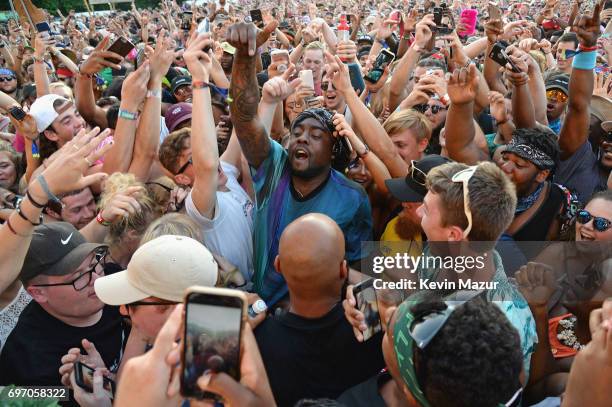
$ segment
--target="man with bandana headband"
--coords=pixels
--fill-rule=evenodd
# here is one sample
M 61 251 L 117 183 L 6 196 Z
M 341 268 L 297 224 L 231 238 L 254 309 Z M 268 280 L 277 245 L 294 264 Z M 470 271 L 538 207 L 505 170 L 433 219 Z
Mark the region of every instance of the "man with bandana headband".
M 349 155 L 339 139 L 333 136 L 332 112 L 322 109 L 307 109 L 292 122 L 287 151 L 270 138 L 267 131 L 257 116 L 259 93 L 255 69 L 255 48 L 264 42 L 275 28 L 273 23 L 260 30 L 252 24 L 239 23 L 229 28 L 227 37 L 236 49 L 230 91 L 230 110 L 233 124 L 244 154 L 251 168 L 257 204 L 254 222 L 254 255 L 255 263 L 254 286 L 256 291 L 270 306 L 287 295 L 287 288 L 283 276 L 274 271 L 273 264 L 278 252 L 278 242 L 285 227 L 295 219 L 305 214 L 315 212 L 324 213 L 335 221 L 344 232 L 346 247 L 346 260 L 353 263 L 361 259 L 361 242 L 372 239 L 372 222 L 370 205 L 365 191 L 334 168 L 340 168 L 348 162 Z M 287 82 L 278 83 L 281 93 L 291 94 L 291 89 Z

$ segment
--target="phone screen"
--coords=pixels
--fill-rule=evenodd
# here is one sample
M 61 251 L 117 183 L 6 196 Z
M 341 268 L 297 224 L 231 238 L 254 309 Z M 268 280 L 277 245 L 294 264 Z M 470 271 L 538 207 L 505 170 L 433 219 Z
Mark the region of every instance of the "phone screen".
M 123 57 L 127 56 L 134 48 L 134 45 L 130 41 L 123 37 L 119 37 L 108 49 L 107 51 L 113 52 Z
M 197 385 L 197 380 L 206 372 L 224 372 L 239 381 L 240 341 L 242 318 L 242 300 L 235 297 L 193 293 L 188 298 L 185 313 L 185 325 L 183 356 L 183 368 L 181 384 L 181 392 L 183 396 L 189 397 L 218 399 L 218 395 L 202 392 Z
M 88 391 L 93 393 L 93 376 L 95 371 L 96 370 L 82 363 L 75 363 L 75 378 L 78 385 Z M 103 388 L 105 392 L 110 399 L 113 399 L 114 395 L 114 382 L 104 376 L 103 381 Z
M 262 27 L 263 25 L 263 17 L 260 9 L 254 9 L 250 10 L 250 14 L 252 22 L 258 27 Z
M 382 330 L 375 290 L 373 283 L 373 279 L 369 279 L 357 285 L 352 289 L 356 300 L 357 307 L 364 315 L 367 328 L 363 333 L 364 340 L 367 340 Z

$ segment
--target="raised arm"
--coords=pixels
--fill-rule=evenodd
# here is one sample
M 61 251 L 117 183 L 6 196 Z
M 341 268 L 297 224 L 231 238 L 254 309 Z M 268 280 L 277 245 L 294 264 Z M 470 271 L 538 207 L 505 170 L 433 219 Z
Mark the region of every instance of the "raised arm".
M 446 147 L 451 159 L 471 165 L 488 158 L 484 152 L 475 144 L 475 129 L 473 117 L 474 107 L 474 101 L 476 97 L 479 80 L 477 70 L 474 64 L 470 64 L 468 68 L 461 68 L 455 70 L 448 80 L 447 90 L 451 103 L 447 115 L 445 126 L 445 131 Z
M 338 92 L 342 93 L 352 114 L 355 126 L 359 129 L 369 147 L 385 164 L 392 176 L 405 176 L 408 170 L 408 166 L 402 159 L 393 143 L 380 123 L 376 118 L 362 102 L 353 89 L 351 84 L 347 66 L 340 61 L 339 57 L 326 53 L 326 59 L 329 66 L 329 71 L 333 78 L 333 83 Z
M 517 128 L 534 128 L 536 124 L 535 114 L 530 89 L 528 85 L 529 77 L 527 73 L 528 69 L 528 60 L 532 59 L 530 55 L 514 47 L 508 47 L 509 58 L 521 72 L 513 72 L 509 64 L 506 65 L 506 74 L 508 79 L 512 84 L 512 109 L 514 122 Z
M 230 86 L 230 112 L 233 125 L 244 154 L 251 167 L 258 168 L 267 157 L 271 148 L 268 133 L 259 119 L 257 113 L 259 102 L 259 92 L 256 74 L 255 60 L 257 48 L 267 40 L 270 34 L 276 27 L 276 22 L 272 22 L 260 31 L 253 23 L 237 23 L 228 28 L 227 36 L 232 46 L 236 47 L 236 52 L 232 70 L 232 78 Z
M 570 78 L 568 110 L 559 137 L 559 143 L 562 159 L 568 159 L 588 138 L 590 122 L 590 103 L 593 91 L 593 69 L 595 65 L 596 50 L 586 51 L 597 46 L 597 42 L 600 32 L 600 21 L 599 16 L 602 4 L 596 4 L 592 16 L 578 16 L 575 24 L 572 28 L 579 38 L 580 43 L 579 48 L 584 52 L 574 57 L 572 73 Z
M 44 61 L 44 56 L 48 47 L 55 43 L 51 37 L 44 37 L 40 33 L 36 35 L 34 42 L 35 43 L 34 60 L 34 77 L 36 88 L 37 97 L 40 97 L 50 93 L 49 90 L 49 79 L 47 74 L 46 65 Z
M 190 43 L 183 56 L 195 85 L 193 91 L 193 106 L 191 140 L 192 155 L 195 177 L 192 192 L 192 199 L 199 213 L 210 220 L 214 217 L 218 179 L 219 158 L 214 120 L 212 112 L 210 89 L 206 87 L 199 87 L 197 83 L 208 83 L 212 64 L 211 56 L 203 50 L 205 46 L 210 46 L 213 42 L 208 35 L 200 35 Z

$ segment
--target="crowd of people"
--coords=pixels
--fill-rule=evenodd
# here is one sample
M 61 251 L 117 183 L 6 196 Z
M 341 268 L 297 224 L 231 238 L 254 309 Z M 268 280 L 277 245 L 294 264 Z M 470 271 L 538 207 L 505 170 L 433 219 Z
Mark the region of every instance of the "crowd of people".
M 612 1 L 560 0 L 492 3 L 482 0 L 376 2 L 345 0 L 330 3 L 289 0 L 271 4 L 257 1 L 161 2 L 158 7 L 100 14 L 41 10 L 48 28 L 20 15 L 0 28 L 0 387 L 67 386 L 70 397 L 60 405 L 89 407 L 132 406 L 466 406 L 610 407 L 612 396 Z M 218 395 L 218 401 L 189 399 L 181 395 L 185 291 L 194 285 L 245 291 L 250 308 L 240 333 L 239 375 L 207 370 L 196 380 L 200 390 Z M 388 265 L 382 273 L 372 272 L 372 258 L 382 254 L 390 259 L 396 254 L 482 257 L 481 266 L 420 266 L 408 271 Z M 357 293 L 370 278 L 381 280 L 366 319 Z M 95 369 L 91 390 L 78 384 L 75 361 Z M 108 378 L 117 385 L 113 395 L 104 384 Z M 14 402 L 4 390 L 0 404 Z M 441 284 L 424 290 L 422 282 Z

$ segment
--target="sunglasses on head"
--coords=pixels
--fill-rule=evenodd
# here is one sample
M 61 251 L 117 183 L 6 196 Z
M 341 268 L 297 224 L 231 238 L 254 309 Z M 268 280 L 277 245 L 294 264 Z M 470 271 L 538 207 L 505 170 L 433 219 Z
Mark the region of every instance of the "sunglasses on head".
M 452 182 L 458 182 L 462 183 L 463 187 L 464 212 L 468 221 L 468 225 L 464 231 L 464 237 L 467 237 L 471 230 L 472 226 L 472 215 L 470 207 L 469 194 L 469 182 L 478 167 L 476 164 L 476 166 L 472 166 L 465 169 L 456 173 L 452 178 Z
M 410 177 L 413 181 L 422 186 L 426 186 L 426 180 L 427 174 L 418 168 L 417 168 L 415 164 L 415 160 L 411 160 L 410 175 Z
M 554 100 L 561 103 L 565 103 L 568 99 L 568 96 L 564 93 L 558 90 L 548 90 L 547 92 L 546 90 L 546 95 L 547 99 Z
M 580 224 L 586 224 L 593 220 L 593 227 L 596 231 L 600 232 L 604 232 L 609 229 L 612 225 L 611 221 L 602 217 L 593 217 L 589 212 L 585 210 L 578 211 L 577 220 Z
M 15 79 L 15 77 L 11 76 L 7 77 L 0 77 L 0 82 L 7 82 L 11 81 Z
M 419 105 L 414 105 L 413 109 L 419 112 L 424 114 L 426 112 L 430 109 L 431 109 L 432 114 L 436 114 L 443 110 L 447 110 L 446 109 L 445 107 L 435 105 L 431 106 L 427 104 L 421 104 Z

